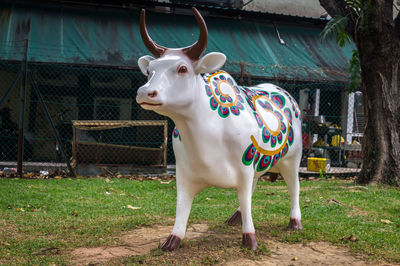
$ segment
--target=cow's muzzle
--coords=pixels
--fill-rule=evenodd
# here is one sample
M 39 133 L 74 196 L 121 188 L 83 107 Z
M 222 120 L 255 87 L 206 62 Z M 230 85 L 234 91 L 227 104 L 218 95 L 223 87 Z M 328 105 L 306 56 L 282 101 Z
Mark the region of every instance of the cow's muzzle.
M 148 83 L 143 86 L 139 88 L 138 93 L 137 91 L 136 101 L 141 107 L 145 109 L 152 110 L 159 108 L 163 104 L 159 102 L 159 95 L 157 91 L 158 90 L 151 89 L 149 88 Z

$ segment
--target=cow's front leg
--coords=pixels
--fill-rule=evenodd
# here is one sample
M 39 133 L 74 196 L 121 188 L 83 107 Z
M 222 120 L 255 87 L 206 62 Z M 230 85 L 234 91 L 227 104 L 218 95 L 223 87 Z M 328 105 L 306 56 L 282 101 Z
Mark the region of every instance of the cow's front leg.
M 181 240 L 184 238 L 186 230 L 187 223 L 191 208 L 194 197 L 197 193 L 201 191 L 202 187 L 187 183 L 177 182 L 177 195 L 176 216 L 175 223 L 172 231 L 170 235 L 166 240 L 160 248 L 164 251 L 172 251 L 179 248 Z
M 251 183 L 250 182 L 250 184 L 243 186 L 238 189 L 238 197 L 239 201 L 242 220 L 242 229 L 243 235 L 242 244 L 246 247 L 252 250 L 257 250 L 257 242 L 255 236 L 255 231 L 251 213 L 252 188 Z

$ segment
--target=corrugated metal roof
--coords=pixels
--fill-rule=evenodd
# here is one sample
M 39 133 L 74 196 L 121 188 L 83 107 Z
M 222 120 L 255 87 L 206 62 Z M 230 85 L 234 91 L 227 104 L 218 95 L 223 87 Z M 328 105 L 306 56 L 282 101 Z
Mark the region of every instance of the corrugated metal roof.
M 39 62 L 48 62 L 105 65 L 136 67 L 137 59 L 148 52 L 142 42 L 139 33 L 139 11 L 114 12 L 92 11 L 68 8 L 58 9 L 40 9 L 2 8 L 0 12 L 0 60 L 22 60 L 23 39 L 28 38 L 30 42 L 29 53 L 29 60 Z M 243 71 L 254 76 L 270 78 L 305 80 L 347 81 L 347 65 L 353 46 L 341 49 L 332 40 L 321 44 L 319 38 L 320 28 L 276 23 L 276 29 L 273 24 L 251 21 L 206 17 L 209 33 L 209 43 L 206 52 L 217 51 L 225 53 L 228 59 L 224 69 L 232 73 L 239 73 Z M 149 13 L 147 17 L 148 29 L 153 39 L 161 45 L 169 47 L 184 47 L 197 40 L 198 32 L 197 24 L 192 16 L 187 16 L 167 14 Z M 286 45 L 280 44 L 277 35 L 277 29 Z
M 181 0 L 171 0 L 167 1 L 159 0 L 78 0 L 42 0 L 38 1 L 20 0 L 7 1 L 16 4 L 30 4 L 34 6 L 56 6 L 60 8 L 68 6 L 73 6 L 81 8 L 99 8 L 103 7 L 121 9 L 138 9 L 143 8 L 162 11 L 161 12 L 168 12 L 169 7 L 173 13 L 177 12 L 181 9 L 191 9 L 192 6 L 211 13 L 215 16 L 237 16 L 254 18 L 286 20 L 310 23 L 323 24 L 327 22 L 326 18 L 321 18 L 319 13 L 318 16 L 305 16 L 301 11 L 288 13 L 288 8 L 282 8 L 282 1 L 276 4 L 263 0 L 252 2 L 244 8 L 237 8 L 236 0 L 197 0 L 193 1 Z M 311 3 L 293 3 L 291 7 L 306 7 Z M 253 5 L 257 6 L 257 8 L 248 8 Z M 318 0 L 312 0 L 317 2 L 318 7 L 319 5 Z M 163 11 L 158 8 L 164 8 Z

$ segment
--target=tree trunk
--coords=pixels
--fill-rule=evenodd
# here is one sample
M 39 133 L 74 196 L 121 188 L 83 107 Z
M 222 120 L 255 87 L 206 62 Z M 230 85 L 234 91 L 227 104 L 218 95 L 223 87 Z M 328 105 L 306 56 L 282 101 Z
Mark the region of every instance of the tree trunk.
M 400 68 L 400 42 L 394 26 L 391 1 L 371 0 L 366 2 L 363 8 L 364 15 L 355 31 L 355 40 L 360 56 L 364 114 L 365 118 L 364 135 L 362 143 L 363 157 L 363 164 L 361 172 L 356 181 L 361 184 L 376 183 L 382 183 L 391 185 L 400 186 L 400 90 L 399 86 Z
M 339 15 L 349 17 L 349 23 L 345 29 L 353 39 L 357 46 L 360 58 L 364 114 L 365 118 L 364 135 L 362 143 L 363 157 L 362 169 L 356 181 L 361 184 L 378 183 L 400 186 L 400 56 L 400 14 L 393 20 L 393 0 L 359 0 L 355 1 L 339 0 L 319 0 L 321 4 L 332 17 Z M 361 3 L 361 10 L 350 5 L 359 2 Z

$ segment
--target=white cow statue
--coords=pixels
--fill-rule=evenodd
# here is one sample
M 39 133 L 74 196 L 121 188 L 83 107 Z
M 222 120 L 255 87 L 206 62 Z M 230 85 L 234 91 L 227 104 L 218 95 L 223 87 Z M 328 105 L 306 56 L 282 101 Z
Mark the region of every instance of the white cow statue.
M 147 83 L 138 89 L 136 100 L 141 107 L 171 118 L 176 126 L 173 135 L 173 145 L 176 161 L 177 202 L 175 223 L 172 232 L 162 246 L 162 251 L 178 249 L 185 234 L 189 215 L 194 196 L 206 187 L 214 186 L 224 188 L 233 188 L 237 190 L 240 208 L 227 220 L 228 224 L 237 224 L 241 222 L 243 235 L 242 244 L 249 249 L 256 250 L 257 244 L 251 212 L 251 200 L 258 178 L 267 172 L 280 173 L 287 184 L 291 200 L 289 229 L 302 229 L 299 202 L 299 182 L 298 173 L 302 150 L 302 143 L 300 111 L 296 102 L 286 91 L 272 84 L 263 84 L 253 87 L 239 86 L 229 74 L 219 70 L 225 63 L 226 57 L 223 53 L 212 52 L 200 57 L 207 47 L 208 33 L 204 20 L 198 11 L 193 7 L 194 14 L 200 29 L 200 35 L 198 41 L 192 45 L 184 48 L 168 48 L 158 45 L 150 38 L 145 25 L 145 10 L 141 10 L 140 25 L 140 32 L 145 45 L 154 57 L 147 55 L 140 58 L 138 64 L 141 70 L 148 78 Z

